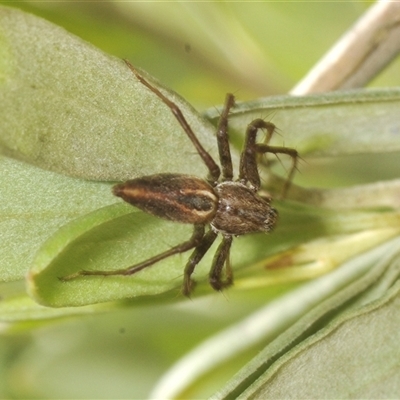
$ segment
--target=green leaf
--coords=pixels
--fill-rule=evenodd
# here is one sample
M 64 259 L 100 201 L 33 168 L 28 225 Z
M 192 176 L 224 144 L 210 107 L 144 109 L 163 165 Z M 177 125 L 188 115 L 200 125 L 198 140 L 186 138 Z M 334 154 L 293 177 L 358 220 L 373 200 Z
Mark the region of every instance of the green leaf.
M 77 179 L 40 169 L 31 165 L 8 158 L 0 156 L 1 181 L 0 198 L 0 250 L 1 254 L 0 273 L 0 281 L 11 281 L 23 278 L 31 265 L 35 254 L 42 244 L 64 224 L 86 213 L 116 202 L 116 198 L 111 193 L 111 184 Z
M 307 284 L 267 307 L 263 313 L 259 312 L 257 318 L 262 320 L 279 308 L 284 316 L 281 322 L 295 321 L 289 329 L 282 329 L 280 336 L 272 332 L 273 337 L 263 351 L 239 372 L 213 399 L 242 398 L 317 398 L 324 397 L 324 393 L 329 393 L 338 398 L 352 397 L 361 398 L 372 390 L 375 398 L 390 397 L 399 390 L 397 360 L 399 356 L 397 343 L 399 339 L 398 328 L 398 314 L 400 286 L 398 280 L 400 271 L 399 238 L 391 241 L 347 262 L 338 270 L 313 282 Z M 265 335 L 271 335 L 271 329 L 265 327 Z M 220 341 L 225 340 L 221 334 Z
M 274 383 L 266 390 L 256 390 L 255 396 L 259 398 L 264 396 L 272 398 L 280 396 L 288 398 L 293 391 L 300 397 L 319 398 L 328 392 L 333 396 L 343 398 L 347 397 L 360 398 L 372 397 L 377 398 L 393 397 L 400 389 L 398 363 L 400 355 L 398 344 L 400 338 L 397 327 L 400 321 L 398 317 L 400 286 L 399 285 L 388 292 L 387 297 L 372 305 L 347 316 L 323 332 L 308 345 L 306 350 L 301 351 L 286 364 L 275 378 Z M 300 366 L 306 366 L 299 375 L 298 371 Z
M 37 248 L 61 226 L 77 217 L 117 201 L 111 194 L 109 184 L 87 180 L 119 180 L 162 171 L 181 172 L 205 175 L 206 169 L 169 109 L 137 81 L 133 74 L 122 61 L 105 54 L 59 27 L 34 16 L 6 7 L 0 7 L 0 107 L 0 152 L 26 162 L 20 163 L 4 157 L 0 158 L 2 177 L 0 194 L 1 208 L 0 230 L 2 262 L 0 268 L 0 280 L 8 281 L 22 278 L 31 264 Z M 211 149 L 212 128 L 187 104 L 173 93 L 174 100 L 178 103 L 203 143 Z M 73 179 L 64 175 L 87 179 Z M 177 148 L 182 156 L 177 156 Z M 64 174 L 58 175 L 48 170 Z
M 137 274 L 130 276 L 91 276 L 81 277 L 65 282 L 59 279 L 82 270 L 114 270 L 128 267 L 158 254 L 188 239 L 193 228 L 189 225 L 179 224 L 162 220 L 133 209 L 128 204 L 118 204 L 94 211 L 65 225 L 44 244 L 37 254 L 28 278 L 29 292 L 40 303 L 56 307 L 77 306 L 127 298 L 159 295 L 168 291 L 167 297 L 176 300 L 182 281 L 183 268 L 190 252 L 169 258 Z M 391 226 L 398 227 L 399 213 L 348 212 L 344 215 L 327 210 L 314 209 L 286 204 L 278 204 L 281 216 L 280 223 L 274 235 L 248 235 L 235 240 L 231 255 L 233 268 L 241 271 L 238 287 L 246 286 L 246 277 L 258 275 L 259 285 L 276 275 L 274 271 L 266 271 L 265 266 L 272 262 L 265 259 L 278 251 L 323 235 L 354 232 Z M 217 240 L 197 268 L 195 274 L 196 280 L 205 284 L 196 288 L 195 296 L 210 290 L 206 284 L 208 272 L 219 241 Z M 366 243 L 357 250 L 361 251 L 398 233 L 397 229 L 380 239 L 378 234 L 374 241 Z M 296 270 L 284 270 L 286 281 L 298 279 Z M 291 261 L 287 266 L 292 266 L 296 261 L 296 248 L 293 256 L 289 250 Z M 289 256 L 284 252 L 280 257 L 285 261 Z M 272 263 L 280 263 L 279 256 Z
M 92 305 L 84 307 L 64 308 L 51 308 L 42 306 L 29 297 L 26 295 L 13 296 L 0 302 L 0 318 L 3 324 L 2 329 L 5 331 L 6 323 L 10 323 L 8 331 L 9 332 L 21 331 L 27 327 L 30 328 L 37 326 L 39 326 L 47 320 L 50 319 L 60 318 L 68 316 L 90 314 L 94 312 L 105 312 L 117 308 L 115 304 L 109 303 L 98 305 Z
M 126 204 L 118 204 L 98 210 L 66 225 L 55 235 L 45 243 L 38 253 L 28 277 L 29 291 L 38 301 L 47 305 L 60 307 L 81 305 L 130 297 L 161 293 L 181 285 L 182 271 L 174 258 L 160 263 L 137 276 L 128 277 L 114 276 L 104 277 L 100 276 L 82 277 L 66 282 L 59 279 L 76 272 L 85 269 L 108 270 L 125 268 L 169 248 L 172 241 L 184 241 L 190 234 L 191 226 L 165 222 L 139 211 L 132 212 L 132 207 Z
M 123 62 L 106 55 L 60 28 L 38 18 L 11 9 L 1 8 L 0 46 L 5 56 L 0 95 L 3 107 L 0 111 L 2 122 L 0 141 L 4 153 L 42 168 L 85 180 L 75 179 L 4 159 L 10 165 L 4 193 L 4 244 L 8 259 L 4 265 L 3 280 L 19 279 L 33 262 L 33 268 L 29 275 L 29 291 L 41 303 L 59 307 L 88 304 L 132 297 L 141 297 L 169 292 L 171 299 L 178 292 L 186 255 L 173 257 L 133 277 L 87 277 L 64 283 L 58 279 L 83 269 L 110 270 L 128 267 L 187 239 L 192 227 L 161 221 L 122 205 L 101 208 L 115 202 L 110 192 L 110 185 L 89 180 L 116 180 L 166 171 L 188 173 L 205 176 L 206 169 L 171 112 L 156 96 L 140 84 Z M 337 154 L 349 151 L 390 151 L 397 148 L 396 133 L 400 126 L 395 111 L 400 99 L 399 91 L 368 92 L 368 91 L 294 98 L 289 96 L 268 99 L 240 105 L 232 111 L 232 126 L 243 133 L 250 120 L 270 111 L 274 111 L 274 122 L 281 123 L 285 134 L 285 145 L 298 146 L 301 154 Z M 281 214 L 280 226 L 272 236 L 258 235 L 242 238 L 235 243 L 232 256 L 235 269 L 243 269 L 293 245 L 322 236 L 398 225 L 399 212 L 379 212 L 331 211 L 276 202 Z M 212 127 L 175 94 L 166 91 L 167 95 L 177 102 L 197 136 L 216 159 L 217 148 Z M 215 246 L 195 271 L 198 281 L 205 281 Z M 372 114 L 381 123 L 379 141 L 366 122 Z M 207 116 L 215 121 L 219 111 L 210 112 Z M 18 195 L 21 186 L 30 196 Z M 293 121 L 293 130 L 284 124 Z M 278 134 L 274 140 L 283 141 Z M 197 292 L 204 293 L 202 285 Z M 34 260 L 34 253 L 40 248 Z
M 384 89 L 356 90 L 345 92 L 336 92 L 298 97 L 288 96 L 281 96 L 269 97 L 245 103 L 238 103 L 230 115 L 230 126 L 237 132 L 244 132 L 249 122 L 254 119 L 266 116 L 274 122 L 279 129 L 280 134 L 274 136 L 272 143 L 278 144 L 297 149 L 301 156 L 333 156 L 353 154 L 391 152 L 400 150 L 400 122 L 398 116 L 398 110 L 400 106 L 400 89 L 396 88 Z M 218 118 L 220 111 L 211 109 L 206 114 L 209 119 L 215 122 Z
M 160 295 L 166 292 L 168 300 L 179 300 L 183 271 L 189 252 L 166 259 L 132 276 L 93 276 L 79 277 L 66 282 L 59 279 L 81 270 L 114 270 L 128 267 L 166 250 L 188 239 L 193 226 L 164 221 L 139 211 L 132 212 L 132 207 L 126 204 L 119 204 L 100 209 L 75 220 L 64 226 L 44 244 L 38 253 L 28 276 L 28 291 L 38 302 L 55 307 L 77 306 L 127 298 Z M 258 235 L 252 235 L 239 242 L 232 254 L 235 260 L 235 266 L 244 265 L 260 255 L 253 251 Z M 219 243 L 218 239 L 196 269 L 195 278 L 200 283 L 206 283 L 196 288 L 196 295 L 211 291 L 205 281 L 216 249 Z M 273 251 L 273 244 L 267 251 Z M 161 296 L 162 302 L 166 298 Z
M 399 317 L 400 286 L 399 282 L 385 297 L 374 303 L 354 312 L 349 313 L 328 326 L 317 335 L 289 353 L 273 366 L 265 376 L 261 377 L 255 385 L 241 395 L 237 399 L 286 398 L 321 398 L 328 393 L 333 397 L 340 398 L 390 398 L 400 391 L 398 361 L 400 354 L 398 343 L 400 339 L 398 331 Z
M 230 355 L 258 341 L 264 340 L 269 343 L 255 358 L 238 372 L 224 388 L 214 395 L 211 399 L 288 398 L 322 398 L 328 387 L 335 398 L 362 398 L 373 386 L 376 398 L 382 398 L 387 393 L 395 394 L 398 380 L 391 377 L 398 376 L 397 358 L 398 352 L 396 344 L 399 339 L 398 329 L 399 273 L 399 237 L 343 264 L 340 268 L 327 275 L 307 284 L 276 300 L 234 326 L 230 327 L 194 350 L 192 355 L 186 355 L 186 362 L 176 364 L 190 374 L 194 356 L 205 361 L 210 358 L 218 361 L 227 354 L 226 349 L 231 348 Z M 238 339 L 243 331 L 253 333 L 247 335 L 250 344 Z M 175 385 L 175 391 L 168 392 L 169 396 L 177 396 L 177 388 L 182 390 L 185 385 Z M 163 388 L 161 384 L 153 394 L 158 394 Z M 164 390 L 169 387 L 165 377 Z M 343 373 L 351 378 L 343 380 Z M 173 378 L 170 371 L 166 377 Z M 321 361 L 325 367 L 320 369 Z
M 2 173 L 0 195 L 0 254 L 7 266 L 0 273 L 7 280 L 20 279 L 35 259 L 35 267 L 29 275 L 29 288 L 41 302 L 58 306 L 136 296 L 130 305 L 181 299 L 179 291 L 186 254 L 155 266 L 131 279 L 95 277 L 63 283 L 58 280 L 60 272 L 70 273 L 83 268 L 121 268 L 168 247 L 189 236 L 191 227 L 165 223 L 115 203 L 108 183 L 91 182 L 86 179 L 115 180 L 168 170 L 205 176 L 206 170 L 167 108 L 134 83 L 121 62 L 105 55 L 63 30 L 34 17 L 0 7 L 0 150 L 28 164 L 6 159 L 0 166 Z M 396 234 L 399 224 L 399 181 L 333 191 L 303 190 L 303 197 L 292 196 L 297 187 L 293 186 L 289 199 L 332 208 L 328 210 L 275 202 L 282 218 L 274 234 L 249 236 L 235 240 L 232 256 L 236 279 L 235 289 L 202 301 L 191 301 L 153 314 L 143 310 L 122 310 L 119 320 L 115 312 L 105 316 L 102 324 L 86 325 L 101 318 L 77 319 L 36 332 L 34 340 L 3 336 L 0 352 L 1 388 L 7 397 L 68 397 L 114 395 L 144 397 L 140 383 L 152 387 L 158 371 L 206 335 L 218 329 L 240 309 L 244 319 L 256 303 L 268 301 L 285 290 L 276 283 L 309 278 L 314 272 L 313 265 L 333 268 L 351 257 L 355 258 L 342 266 L 356 275 L 356 266 L 374 269 L 374 260 L 369 252 L 356 263 L 356 255 Z M 271 5 L 239 3 L 208 5 L 204 10 L 196 4 L 167 5 L 163 11 L 154 3 L 97 4 L 95 13 L 92 6 L 25 2 L 27 8 L 43 7 L 44 13 L 79 31 L 114 54 L 132 54 L 131 61 L 152 67 L 158 76 L 171 77 L 172 86 L 188 93 L 197 104 L 218 104 L 220 93 L 233 89 L 239 101 L 250 92 L 267 93 L 271 84 L 289 88 L 288 75 L 297 80 L 325 48 L 353 19 L 355 7 L 347 5 L 347 13 L 335 5 L 302 7 L 284 2 Z M 392 397 L 399 392 L 396 365 L 398 358 L 398 304 L 390 305 L 397 289 L 382 269 L 368 283 L 360 278 L 347 289 L 348 298 L 329 274 L 322 287 L 320 279 L 302 288 L 303 296 L 293 292 L 292 304 L 302 310 L 296 315 L 274 302 L 276 319 L 264 314 L 263 325 L 278 331 L 281 320 L 299 323 L 244 370 L 231 389 L 243 397 L 327 395 L 334 393 L 339 397 Z M 271 98 L 236 107 L 232 122 L 239 148 L 246 125 L 253 118 L 270 118 L 280 130 L 273 143 L 295 147 L 302 153 L 299 168 L 305 187 L 313 186 L 306 168 L 320 171 L 320 159 L 315 165 L 310 157 L 398 150 L 398 93 L 384 90 L 379 92 L 363 91 L 308 98 Z M 43 307 L 23 295 L 4 299 L 5 284 L 1 284 L 0 320 L 9 322 L 34 321 L 108 309 L 128 302 L 81 307 L 59 308 Z M 380 168 L 390 157 L 366 158 L 374 175 L 359 162 L 358 172 L 341 164 L 342 170 L 331 167 L 334 184 L 344 184 L 343 178 L 381 180 Z M 216 157 L 213 129 L 186 105 L 181 106 L 209 151 Z M 196 273 L 198 295 L 210 290 L 205 282 L 214 247 Z M 221 340 L 210 355 L 214 364 L 224 351 L 232 358 L 237 349 L 228 340 Z M 261 334 L 258 325 L 231 333 L 237 343 L 246 347 L 249 335 Z M 219 388 L 238 360 L 210 373 Z M 295 28 L 312 27 L 300 48 L 290 33 L 298 34 Z M 313 296 L 323 307 L 310 311 L 302 301 Z M 99 353 L 111 365 L 95 367 L 92 362 Z M 316 184 L 333 185 L 323 170 Z M 314 15 L 327 19 L 322 36 Z M 329 288 L 341 295 L 324 301 Z M 141 361 L 132 372 L 129 364 L 137 355 Z M 209 384 L 198 398 L 206 397 L 215 386 Z M 391 172 L 395 177 L 398 161 L 392 157 Z M 129 342 L 121 338 L 121 330 L 129 332 Z M 340 355 L 339 361 L 328 360 L 327 355 Z M 263 185 L 271 186 L 269 177 L 263 175 Z M 76 348 L 77 334 L 86 336 Z M 318 390 L 292 393 L 293 388 Z M 101 332 L 97 342 L 93 342 L 93 332 Z M 197 365 L 205 360 L 204 354 L 198 354 Z M 240 361 L 255 354 L 249 349 Z M 316 331 L 331 321 L 331 326 L 312 335 Z M 368 389 L 363 392 L 356 386 L 361 382 Z M 347 388 L 340 385 L 350 377 L 351 382 Z M 174 382 L 183 382 L 185 376 L 181 373 Z M 74 386 L 63 377 L 74 376 Z M 314 323 L 326 311 L 329 317 Z M 219 113 L 208 111 L 215 122 Z M 399 277 L 393 267 L 391 280 Z M 92 378 L 85 375 L 85 368 L 92 371 Z M 293 8 L 289 16 L 283 8 Z M 359 3 L 357 12 L 367 5 Z M 377 258 L 386 259 L 387 251 Z M 346 18 L 331 18 L 340 14 Z
M 205 175 L 206 169 L 169 109 L 152 93 L 139 82 L 122 60 L 107 55 L 61 28 L 39 18 L 10 8 L 0 7 L 0 51 L 1 57 L 0 116 L 2 127 L 0 134 L 0 151 L 7 155 L 29 162 L 42 168 L 81 178 L 101 180 L 121 180 L 162 171 L 181 172 Z M 175 94 L 167 93 L 181 108 L 199 138 L 207 148 L 214 149 L 213 128 L 205 121 L 185 102 Z

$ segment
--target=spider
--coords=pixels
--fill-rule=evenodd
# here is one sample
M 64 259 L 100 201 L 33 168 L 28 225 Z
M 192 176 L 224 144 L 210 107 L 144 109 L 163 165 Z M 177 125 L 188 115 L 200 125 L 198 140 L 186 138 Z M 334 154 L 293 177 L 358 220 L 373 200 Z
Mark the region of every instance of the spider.
M 82 270 L 62 279 L 69 280 L 79 276 L 96 275 L 106 276 L 113 275 L 132 275 L 168 257 L 194 249 L 185 266 L 182 288 L 182 294 L 189 297 L 195 285 L 192 275 L 196 267 L 218 236 L 222 235 L 222 240 L 214 256 L 209 274 L 209 283 L 214 290 L 219 291 L 233 285 L 233 274 L 229 256 L 233 238 L 242 235 L 259 232 L 270 232 L 277 223 L 278 211 L 271 206 L 271 198 L 257 193 L 260 188 L 260 178 L 257 166 L 257 155 L 266 153 L 285 154 L 291 156 L 292 164 L 282 194 L 286 192 L 295 171 L 298 157 L 297 150 L 290 148 L 268 145 L 276 125 L 257 118 L 249 124 L 246 131 L 244 145 L 240 160 L 238 180 L 233 180 L 233 171 L 228 134 L 228 119 L 229 113 L 235 102 L 233 94 L 227 94 L 217 129 L 217 139 L 221 169 L 201 144 L 178 106 L 144 78 L 126 59 L 127 65 L 139 81 L 158 97 L 170 109 L 208 169 L 208 177 L 204 179 L 195 176 L 173 173 L 163 173 L 136 178 L 113 186 L 113 193 L 125 201 L 147 213 L 167 220 L 195 225 L 191 236 L 188 240 L 144 261 L 124 269 L 110 271 Z M 264 143 L 256 143 L 257 132 L 264 129 L 268 132 Z

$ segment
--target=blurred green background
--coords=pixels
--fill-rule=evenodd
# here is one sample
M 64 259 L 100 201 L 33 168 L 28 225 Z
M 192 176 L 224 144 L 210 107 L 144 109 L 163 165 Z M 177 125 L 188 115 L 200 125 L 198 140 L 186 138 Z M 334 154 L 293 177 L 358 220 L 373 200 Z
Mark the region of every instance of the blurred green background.
M 249 100 L 263 96 L 287 93 L 372 3 L 368 2 L 213 2 L 209 3 L 187 2 L 32 2 L 0 2 L 33 13 L 61 26 L 106 52 L 128 60 L 147 71 L 180 94 L 200 111 L 221 104 L 226 92 L 233 92 L 241 100 Z M 247 292 L 230 291 L 224 295 L 216 294 L 191 301 L 185 299 L 174 305 L 141 306 L 129 307 L 108 313 L 45 323 L 31 330 L 29 325 L 18 325 L 18 332 L 5 325 L 0 343 L 0 398 L 145 398 L 157 380 L 172 363 L 205 338 L 246 315 L 275 296 L 280 289 L 264 289 Z M 200 381 L 192 397 L 203 398 L 212 394 L 260 349 L 254 349 Z M 372 174 L 381 176 L 384 171 L 378 170 L 372 160 L 370 169 L 353 157 L 352 166 L 356 169 L 351 181 L 374 181 Z M 399 83 L 400 71 L 398 60 L 373 82 L 372 86 L 393 86 Z M 310 179 L 306 172 L 311 166 L 305 166 L 301 173 L 308 184 L 319 183 L 323 172 L 319 171 Z M 347 166 L 342 163 L 341 176 L 335 183 L 342 183 Z M 388 166 L 395 161 L 389 157 Z

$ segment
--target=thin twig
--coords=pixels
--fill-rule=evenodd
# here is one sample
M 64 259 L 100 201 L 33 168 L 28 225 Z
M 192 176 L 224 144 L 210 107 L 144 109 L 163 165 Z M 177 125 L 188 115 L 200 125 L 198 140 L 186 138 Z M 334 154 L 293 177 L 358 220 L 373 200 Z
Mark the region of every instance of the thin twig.
M 292 89 L 291 94 L 296 95 L 303 95 L 311 93 L 324 92 L 341 89 L 350 89 L 364 86 L 386 66 L 391 62 L 400 51 L 400 3 L 387 0 L 381 0 L 374 4 L 356 23 L 316 65 L 303 80 Z

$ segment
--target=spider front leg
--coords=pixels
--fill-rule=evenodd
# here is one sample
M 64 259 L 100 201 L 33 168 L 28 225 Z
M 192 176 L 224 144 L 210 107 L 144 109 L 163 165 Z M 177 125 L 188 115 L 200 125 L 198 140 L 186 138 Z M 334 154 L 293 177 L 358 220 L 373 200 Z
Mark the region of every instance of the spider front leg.
M 175 103 L 170 100 L 154 86 L 144 78 L 128 60 L 124 60 L 127 65 L 139 81 L 150 90 L 158 97 L 162 100 L 165 105 L 168 106 L 175 117 L 186 134 L 193 144 L 209 171 L 209 175 L 208 179 L 210 183 L 215 183 L 218 179 L 220 175 L 220 169 L 219 167 L 211 156 L 200 143 L 179 107 Z
M 285 197 L 297 166 L 298 154 L 297 150 L 291 148 L 276 146 L 267 145 L 271 137 L 276 128 L 274 124 L 260 119 L 256 119 L 249 124 L 246 133 L 244 146 L 240 160 L 239 173 L 239 179 L 245 183 L 249 183 L 253 187 L 255 191 L 259 190 L 261 182 L 258 170 L 257 159 L 258 154 L 272 153 L 276 155 L 279 154 L 285 154 L 290 156 L 292 160 L 292 165 L 289 171 L 287 179 L 282 189 L 282 197 Z M 261 129 L 267 129 L 267 136 L 266 143 L 256 143 L 257 132 Z
M 299 156 L 297 150 L 291 148 L 276 146 L 268 146 L 270 145 L 259 143 L 261 144 L 257 144 L 257 152 L 262 154 L 269 153 L 276 154 L 274 155 L 281 154 L 285 154 L 290 156 L 292 160 L 292 164 L 290 169 L 286 180 L 283 186 L 281 196 L 283 198 L 285 197 L 290 186 L 295 172 L 297 168 L 297 162 Z
M 228 120 L 230 109 L 235 105 L 234 96 L 229 93 L 226 96 L 224 107 L 221 114 L 218 125 L 217 130 L 217 140 L 219 152 L 220 164 L 221 162 L 223 181 L 231 181 L 233 177 L 233 171 L 230 148 L 229 142 L 228 129 Z

